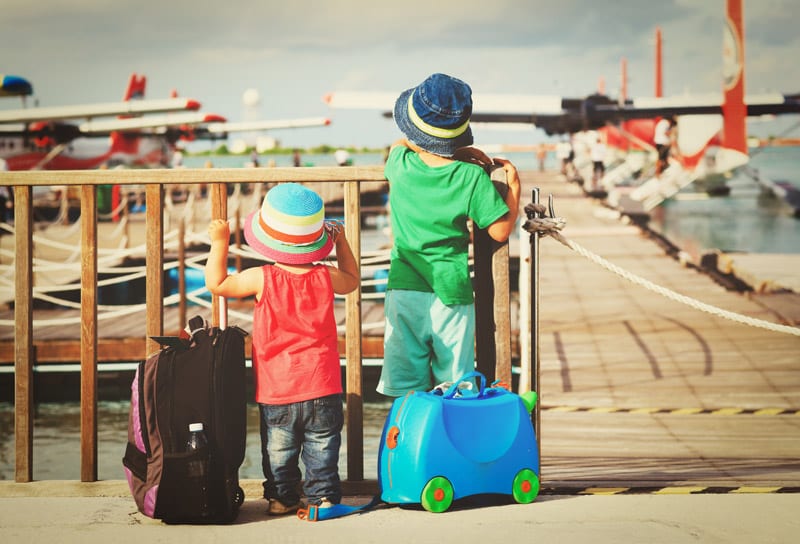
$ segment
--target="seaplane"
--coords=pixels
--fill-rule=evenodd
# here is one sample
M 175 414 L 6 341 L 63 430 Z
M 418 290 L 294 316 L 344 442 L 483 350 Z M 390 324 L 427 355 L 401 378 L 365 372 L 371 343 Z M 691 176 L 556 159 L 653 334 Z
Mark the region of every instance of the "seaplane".
M 606 138 L 614 145 L 624 142 L 621 147 L 630 148 L 631 141 L 640 149 L 652 149 L 655 123 L 662 118 L 670 116 L 676 120 L 677 135 L 674 139 L 669 166 L 659 175 L 654 175 L 636 187 L 629 187 L 631 175 L 642 161 L 643 153 L 629 153 L 622 165 L 609 172 L 602 181 L 610 203 L 632 212 L 640 211 L 648 212 L 692 183 L 701 184 L 709 194 L 727 194 L 725 182 L 736 172 L 744 168 L 749 163 L 746 118 L 799 113 L 800 95 L 763 94 L 756 96 L 746 96 L 744 88 L 744 27 L 742 13 L 742 0 L 726 0 L 726 24 L 723 35 L 723 92 L 719 95 L 709 95 L 704 98 L 692 97 L 662 98 L 660 86 L 661 77 L 660 34 L 657 34 L 656 77 L 656 96 L 648 106 L 656 117 L 623 122 L 614 127 L 606 127 Z
M 742 0 L 726 0 L 727 23 L 725 28 L 723 54 L 724 81 L 723 92 L 700 95 L 663 97 L 658 91 L 656 97 L 629 98 L 623 93 L 617 100 L 600 92 L 581 98 L 547 96 L 473 93 L 473 111 L 471 123 L 528 123 L 540 128 L 548 135 L 576 134 L 591 131 L 604 131 L 611 147 L 628 149 L 635 148 L 650 150 L 654 147 L 653 136 L 656 122 L 662 117 L 674 117 L 678 120 L 677 155 L 663 175 L 645 182 L 632 197 L 640 200 L 647 211 L 695 180 L 725 176 L 748 163 L 745 116 L 764 116 L 800 113 L 800 94 L 765 93 L 745 96 L 744 91 L 744 53 Z M 343 91 L 328 94 L 322 98 L 331 108 L 354 109 L 381 109 L 385 117 L 391 117 L 394 103 L 400 92 L 375 92 Z M 612 187 L 612 179 L 622 177 L 611 170 L 604 177 Z M 626 166 L 627 173 L 638 173 L 644 164 L 642 160 L 638 167 Z
M 90 169 L 102 166 L 151 167 L 169 167 L 179 142 L 200 139 L 226 139 L 229 133 L 330 125 L 330 119 L 320 117 L 238 123 L 230 123 L 221 115 L 199 112 L 200 104 L 197 100 L 178 97 L 174 90 L 169 99 L 145 99 L 146 76 L 131 74 L 122 102 L 53 107 L 43 107 L 0 110 L 0 158 L 4 159 L 8 170 L 48 169 L 54 170 Z M 30 96 L 33 91 L 31 83 L 18 76 L 3 76 L 0 96 Z
M 163 138 L 154 138 L 155 133 L 142 132 L 147 129 L 158 130 L 168 127 L 181 127 L 195 124 L 225 121 L 221 116 L 199 112 L 201 103 L 191 98 L 144 99 L 146 77 L 132 74 L 121 102 L 97 103 L 80 105 L 13 109 L 0 110 L 0 158 L 4 159 L 8 170 L 48 169 L 53 170 L 91 169 L 104 165 L 122 164 L 140 166 L 167 165 L 170 152 L 168 142 Z M 32 85 L 19 83 L 25 79 L 15 75 L 11 80 L 17 90 L 7 94 L 25 97 L 32 94 Z M 110 117 L 117 117 L 112 120 L 102 120 Z

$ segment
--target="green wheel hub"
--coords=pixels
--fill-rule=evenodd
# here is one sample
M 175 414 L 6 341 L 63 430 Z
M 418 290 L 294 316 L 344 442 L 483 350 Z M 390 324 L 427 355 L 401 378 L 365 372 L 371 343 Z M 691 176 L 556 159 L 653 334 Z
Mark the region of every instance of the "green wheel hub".
M 453 487 L 449 480 L 441 476 L 437 476 L 428 481 L 422 491 L 421 498 L 421 504 L 427 510 L 434 513 L 440 513 L 446 511 L 452 503 L 454 495 Z
M 540 487 L 539 477 L 530 469 L 522 469 L 516 476 L 513 481 L 512 494 L 517 503 L 526 504 L 531 502 L 537 497 Z

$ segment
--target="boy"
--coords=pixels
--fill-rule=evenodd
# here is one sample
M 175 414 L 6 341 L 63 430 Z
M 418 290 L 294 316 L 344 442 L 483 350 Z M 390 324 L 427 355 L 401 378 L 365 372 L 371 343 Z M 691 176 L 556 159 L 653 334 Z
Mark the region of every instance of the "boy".
M 430 76 L 418 86 L 403 92 L 397 100 L 394 112 L 395 121 L 406 137 L 392 145 L 384 170 L 390 185 L 389 197 L 394 240 L 385 303 L 386 327 L 384 338 L 384 362 L 377 391 L 388 396 L 401 396 L 412 390 L 427 390 L 439 383 L 457 380 L 474 369 L 474 298 L 468 267 L 469 219 L 499 242 L 506 241 L 515 225 L 519 206 L 520 182 L 516 168 L 508 160 L 494 159 L 506 172 L 509 189 L 505 199 L 500 196 L 481 164 L 491 164 L 491 160 L 479 150 L 469 147 L 473 142 L 469 121 L 472 110 L 471 89 L 464 81 L 439 73 Z
M 338 225 L 324 222 L 324 205 L 320 196 L 300 184 L 282 183 L 267 192 L 261 207 L 247 217 L 244 229 L 245 239 L 252 248 L 276 263 L 248 269 L 228 276 L 226 267 L 230 235 L 228 222 L 214 219 L 208 227 L 211 247 L 205 270 L 207 288 L 214 295 L 229 297 L 255 296 L 252 341 L 252 354 L 256 396 L 260 411 L 265 496 L 269 501 L 268 514 L 278 515 L 295 512 L 302 506 L 298 489 L 301 478 L 298 462 L 301 452 L 306 473 L 304 491 L 308 502 L 324 508 L 340 502 L 341 493 L 338 463 L 343 418 L 341 373 L 337 330 L 333 308 L 334 293 L 345 294 L 357 288 L 360 282 L 360 273 L 343 231 Z M 325 258 L 335 246 L 338 267 L 313 263 Z

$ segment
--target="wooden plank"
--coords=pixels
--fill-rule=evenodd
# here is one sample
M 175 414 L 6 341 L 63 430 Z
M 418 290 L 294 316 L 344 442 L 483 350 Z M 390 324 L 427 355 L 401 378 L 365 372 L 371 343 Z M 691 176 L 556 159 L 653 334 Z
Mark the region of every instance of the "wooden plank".
M 476 369 L 484 375 L 488 382 L 499 380 L 511 384 L 511 329 L 510 306 L 509 255 L 509 242 L 498 243 L 491 238 L 486 230 L 476 228 L 473 233 L 474 253 L 474 268 L 476 343 Z M 505 195 L 507 191 L 503 170 L 498 169 L 493 172 L 493 179 L 502 174 L 504 181 L 494 180 L 495 186 L 501 195 Z
M 15 371 L 15 481 L 20 482 L 32 482 L 33 422 L 33 390 L 32 297 L 33 274 L 32 269 L 32 187 L 18 186 L 14 188 L 15 208 L 15 340 L 14 349 Z
M 492 277 L 494 286 L 493 315 L 495 326 L 495 379 L 502 381 L 510 385 L 512 383 L 511 346 L 512 339 L 511 334 L 510 294 L 509 259 L 509 246 L 507 242 L 500 244 L 493 242 L 494 250 L 492 254 Z
M 164 259 L 163 228 L 163 198 L 164 192 L 163 185 L 157 184 L 149 184 L 146 188 L 146 318 L 146 351 L 143 356 L 156 352 L 160 346 L 149 337 L 163 335 L 163 263 Z
M 141 355 L 146 349 L 145 340 L 142 336 L 132 338 L 104 338 L 98 339 L 97 353 L 97 361 L 105 363 L 139 361 L 143 359 Z M 81 348 L 79 340 L 43 340 L 33 342 L 33 352 L 36 356 L 31 358 L 37 364 L 70 364 L 80 361 L 81 353 Z M 361 344 L 362 358 L 383 358 L 383 336 L 363 336 Z M 0 365 L 9 365 L 14 363 L 14 346 L 12 341 L 0 341 Z M 338 342 L 340 353 L 346 353 L 347 345 L 345 336 L 340 336 Z M 245 342 L 245 357 L 250 357 L 251 336 L 247 336 Z
M 364 480 L 363 457 L 363 399 L 361 313 L 362 300 L 360 287 L 346 296 L 345 304 L 346 326 L 346 358 L 347 422 L 348 480 Z M 357 266 L 360 270 L 361 256 L 360 203 L 360 182 L 352 181 L 344 184 L 345 220 L 346 235 L 353 251 Z
M 185 232 L 185 219 L 182 215 L 179 221 L 178 248 L 178 285 L 179 301 L 178 324 L 184 324 L 188 322 L 187 314 L 186 287 L 186 267 L 185 263 L 186 255 Z
M 503 381 L 510 386 L 512 382 L 511 353 L 510 279 L 509 274 L 509 245 L 508 241 L 501 243 L 491 240 L 491 269 L 493 288 L 492 312 L 495 332 L 494 336 L 495 356 L 495 375 L 494 379 Z M 508 191 L 508 187 L 505 181 L 505 171 L 497 168 L 493 173 L 495 188 L 504 199 Z M 502 176 L 502 181 L 497 180 L 497 176 Z
M 81 482 L 97 481 L 98 458 L 97 453 L 97 271 L 98 267 L 97 252 L 97 188 L 93 186 L 81 186 L 81 193 L 81 380 Z
M 223 183 L 215 183 L 210 186 L 211 214 L 212 219 L 227 219 L 227 186 Z M 213 327 L 219 327 L 221 322 L 221 317 L 220 308 L 223 303 L 222 297 L 212 296 L 212 302 L 211 323 Z M 224 310 L 227 316 L 227 310 L 223 308 L 223 312 Z
M 120 185 L 155 184 L 219 183 L 222 178 L 228 183 L 245 183 L 312 182 L 322 183 L 326 185 L 340 183 L 352 180 L 385 182 L 382 164 L 373 166 L 319 167 L 230 168 L 133 169 L 111 170 L 48 171 L 46 175 L 35 171 L 24 171 L 2 172 L 3 184 L 8 185 L 46 186 L 55 185 L 83 185 L 116 184 Z

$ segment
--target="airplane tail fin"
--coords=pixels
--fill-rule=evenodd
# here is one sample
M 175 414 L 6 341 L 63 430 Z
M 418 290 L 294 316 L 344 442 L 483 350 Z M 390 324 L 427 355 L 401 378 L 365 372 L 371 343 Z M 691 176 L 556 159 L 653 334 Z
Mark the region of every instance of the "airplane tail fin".
M 655 83 L 654 96 L 658 98 L 663 97 L 663 76 L 662 53 L 662 35 L 660 27 L 656 27 L 655 40 Z
M 746 107 L 744 101 L 744 31 L 742 17 L 742 0 L 727 0 L 727 18 L 723 41 L 723 63 L 724 101 L 722 106 L 724 122 L 722 142 L 723 147 L 747 154 L 746 131 Z
M 130 77 L 129 82 L 124 95 L 123 96 L 123 101 L 128 101 L 132 99 L 143 99 L 145 94 L 146 80 L 146 76 L 142 75 L 140 76 L 134 73 Z
M 744 38 L 742 12 L 742 0 L 726 0 L 726 23 L 723 40 L 723 93 L 722 116 L 714 115 L 684 116 L 678 118 L 678 145 L 683 166 L 690 169 L 698 167 L 708 148 L 714 146 L 720 146 L 714 158 L 713 169 L 717 171 L 730 171 L 747 163 L 749 159 L 747 146 L 746 125 L 747 110 L 744 100 Z
M 127 134 L 115 131 L 110 135 L 111 145 L 110 153 L 112 157 L 116 154 L 135 155 L 138 149 L 139 138 L 133 134 Z M 129 79 L 123 98 L 124 101 L 143 99 L 145 95 L 146 81 L 146 76 L 132 73 Z M 118 116 L 124 118 L 131 116 Z

